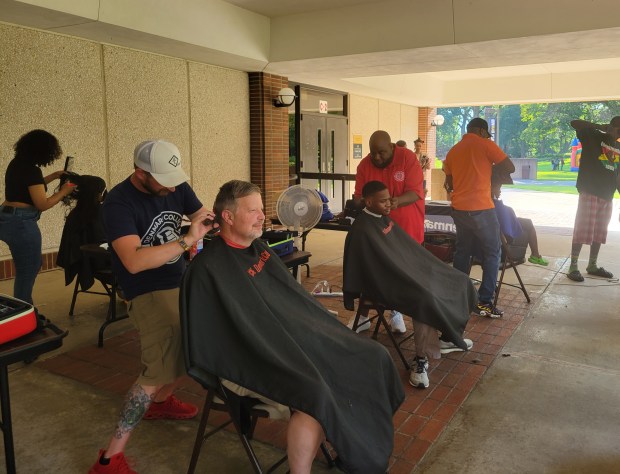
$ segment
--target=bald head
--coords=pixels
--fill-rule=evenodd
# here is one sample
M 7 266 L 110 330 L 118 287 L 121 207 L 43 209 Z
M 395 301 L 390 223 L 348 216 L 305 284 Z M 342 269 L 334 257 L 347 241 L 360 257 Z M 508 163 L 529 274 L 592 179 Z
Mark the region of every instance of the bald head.
M 369 141 L 370 155 L 371 160 L 374 166 L 378 168 L 385 168 L 393 161 L 393 153 L 395 145 L 391 143 L 391 138 L 387 132 L 380 130 L 372 134 Z

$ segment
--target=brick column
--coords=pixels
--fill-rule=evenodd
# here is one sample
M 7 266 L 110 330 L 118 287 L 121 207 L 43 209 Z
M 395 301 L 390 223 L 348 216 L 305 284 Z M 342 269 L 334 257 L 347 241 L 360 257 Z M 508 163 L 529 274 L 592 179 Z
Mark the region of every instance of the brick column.
M 288 86 L 288 78 L 264 73 L 249 73 L 250 117 L 250 135 L 251 181 L 262 188 L 266 219 L 276 216 L 275 208 L 278 196 L 289 186 L 289 175 L 288 108 L 274 108 L 273 100 L 281 89 Z

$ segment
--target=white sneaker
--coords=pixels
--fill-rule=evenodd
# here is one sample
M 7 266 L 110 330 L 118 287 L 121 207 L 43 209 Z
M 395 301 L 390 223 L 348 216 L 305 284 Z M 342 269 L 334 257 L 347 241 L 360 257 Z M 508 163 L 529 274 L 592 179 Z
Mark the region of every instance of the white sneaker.
M 369 318 L 366 316 L 361 315 L 359 320 L 358 325 L 356 332 L 357 333 L 361 333 L 361 332 L 369 330 L 371 325 Z M 355 321 L 355 317 L 353 317 L 346 326 L 350 329 L 352 329 Z
M 464 351 L 463 349 L 451 342 L 440 340 L 439 342 L 441 354 L 447 354 L 453 352 L 460 351 Z M 463 339 L 467 345 L 467 351 L 471 350 L 473 346 L 473 341 L 469 339 Z
M 392 333 L 401 334 L 406 334 L 406 327 L 403 318 L 402 314 L 398 311 L 392 310 L 391 315 L 390 325 Z
M 413 360 L 415 365 L 411 370 L 410 374 L 409 383 L 413 386 L 417 388 L 428 388 L 429 384 L 428 371 L 429 366 L 427 358 L 421 358 L 417 357 Z

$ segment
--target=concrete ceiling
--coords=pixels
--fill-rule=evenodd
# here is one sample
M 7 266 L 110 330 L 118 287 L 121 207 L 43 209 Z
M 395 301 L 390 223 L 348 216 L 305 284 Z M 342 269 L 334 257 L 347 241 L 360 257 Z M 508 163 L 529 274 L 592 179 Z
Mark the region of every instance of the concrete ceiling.
M 561 32 L 551 34 L 396 50 L 284 61 L 271 61 L 264 70 L 286 76 L 295 81 L 369 95 L 414 105 L 452 105 L 498 103 L 620 98 L 620 80 L 618 86 L 597 94 L 586 91 L 589 82 L 583 77 L 583 91 L 574 91 L 570 96 L 553 94 L 554 79 L 561 90 L 565 76 L 595 76 L 620 71 L 620 27 L 611 26 L 599 29 Z M 225 0 L 230 3 L 271 18 L 286 21 L 286 17 L 313 12 L 329 16 L 331 11 L 368 4 L 384 4 L 388 9 L 393 2 L 368 0 Z M 496 94 L 492 97 L 465 91 L 476 87 L 476 83 L 481 87 L 495 86 L 499 88 L 520 83 L 533 88 L 532 94 L 523 93 L 511 94 L 507 89 L 504 96 Z M 442 98 L 422 92 L 432 83 L 439 84 L 452 91 L 461 89 L 461 94 L 443 94 Z M 595 0 L 587 7 L 605 12 L 610 2 Z M 569 4 L 564 8 L 558 8 L 555 21 L 562 23 L 564 15 L 572 15 Z M 480 27 L 484 29 L 484 18 L 480 18 Z M 525 3 L 523 14 L 528 15 Z M 412 28 L 416 28 L 416 22 L 412 20 Z M 494 1 L 501 6 L 506 2 Z M 456 12 L 454 5 L 451 14 Z M 615 8 L 617 13 L 619 1 Z
M 620 99 L 620 2 L 616 0 L 564 0 L 560 2 L 542 2 L 538 0 L 365 0 L 178 0 L 174 2 L 159 2 L 156 10 L 152 0 L 4 0 L 0 0 L 0 21 L 247 71 L 262 71 L 285 76 L 293 81 L 416 106 L 442 106 L 580 100 Z
M 227 2 L 248 10 L 271 18 L 288 16 L 303 13 L 322 11 L 326 11 L 331 9 L 354 6 L 362 4 L 375 3 L 381 3 L 382 0 L 226 0 Z

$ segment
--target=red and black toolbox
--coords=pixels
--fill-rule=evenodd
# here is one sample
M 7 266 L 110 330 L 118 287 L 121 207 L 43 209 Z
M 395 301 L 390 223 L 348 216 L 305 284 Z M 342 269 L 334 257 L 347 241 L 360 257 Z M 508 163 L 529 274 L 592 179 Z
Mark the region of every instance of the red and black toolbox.
M 30 304 L 18 299 L 10 297 L 6 295 L 0 294 L 0 344 L 16 339 L 29 333 L 35 330 L 37 326 L 37 318 L 34 307 Z

